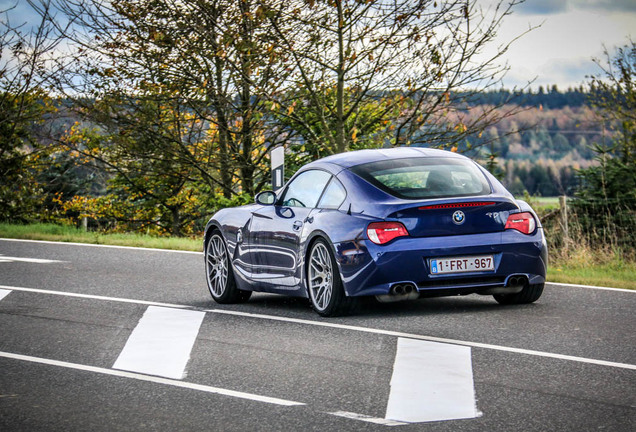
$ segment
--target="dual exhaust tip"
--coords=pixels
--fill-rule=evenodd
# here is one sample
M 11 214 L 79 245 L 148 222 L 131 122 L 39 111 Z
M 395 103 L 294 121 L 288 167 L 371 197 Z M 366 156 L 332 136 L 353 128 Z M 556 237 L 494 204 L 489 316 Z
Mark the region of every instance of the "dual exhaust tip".
M 414 285 L 410 283 L 405 283 L 403 284 L 397 284 L 391 287 L 391 294 L 400 296 L 401 295 L 408 295 L 412 293 L 417 291 Z
M 507 287 L 524 287 L 528 282 L 528 281 L 527 277 L 522 275 L 516 276 L 512 275 L 514 276 L 509 277 L 509 278 L 506 284 Z
M 390 294 L 376 296 L 376 299 L 380 302 L 385 303 L 389 303 L 408 300 L 414 300 L 419 298 L 419 293 L 414 283 L 408 282 L 404 282 L 402 283 L 398 283 L 390 287 Z

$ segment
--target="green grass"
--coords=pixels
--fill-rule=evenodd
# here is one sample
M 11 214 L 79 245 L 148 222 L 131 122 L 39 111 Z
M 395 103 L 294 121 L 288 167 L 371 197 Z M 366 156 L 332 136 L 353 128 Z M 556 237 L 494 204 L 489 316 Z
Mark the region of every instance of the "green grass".
M 176 250 L 197 251 L 202 251 L 202 238 L 181 238 L 157 237 L 135 234 L 106 234 L 94 232 L 85 232 L 74 227 L 51 224 L 41 224 L 19 225 L 0 223 L 0 238 L 9 238 L 39 240 L 139 247 Z M 622 260 L 620 256 L 605 255 L 601 262 L 595 262 L 589 251 L 583 250 L 579 254 L 575 254 L 572 258 L 551 263 L 548 272 L 548 282 L 567 283 L 636 289 L 636 263 Z
M 535 211 L 537 211 L 539 214 L 548 212 L 559 208 L 559 197 L 554 197 L 522 196 L 518 196 L 515 198 L 527 201 Z
M 554 263 L 549 266 L 547 278 L 549 282 L 578 284 L 609 287 L 631 289 L 636 289 L 636 263 L 627 261 L 616 260 L 608 262 L 598 263 L 582 263 L 575 259 L 564 262 L 558 262 Z
M 537 204 L 538 207 L 543 208 L 558 208 L 559 206 L 559 197 L 533 197 L 532 201 Z
M 9 238 L 66 242 L 123 246 L 192 251 L 202 251 L 202 238 L 182 238 L 158 237 L 136 234 L 107 234 L 96 232 L 86 232 L 71 226 L 65 226 L 53 224 L 39 224 L 19 225 L 0 223 L 0 238 Z

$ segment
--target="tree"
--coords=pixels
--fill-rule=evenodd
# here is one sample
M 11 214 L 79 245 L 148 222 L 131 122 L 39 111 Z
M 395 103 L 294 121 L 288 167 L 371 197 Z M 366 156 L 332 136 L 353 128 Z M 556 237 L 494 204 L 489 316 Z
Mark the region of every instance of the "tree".
M 107 3 L 97 0 L 55 0 L 70 25 L 59 31 L 73 47 L 66 73 L 55 82 L 57 90 L 71 98 L 89 128 L 100 131 L 95 143 L 103 147 L 96 150 L 82 141 L 67 140 L 64 144 L 77 143 L 75 151 L 98 158 L 111 169 L 119 184 L 124 181 L 145 199 L 173 212 L 167 201 L 190 185 L 225 198 L 255 193 L 268 182 L 267 151 L 282 142 L 300 153 L 299 162 L 350 149 L 391 145 L 421 145 L 471 148 L 467 138 L 516 110 L 495 110 L 495 106 L 469 111 L 470 99 L 481 90 L 495 86 L 506 69 L 496 62 L 508 46 L 501 47 L 483 60 L 478 58 L 492 41 L 501 22 L 518 2 L 502 2 L 484 12 L 472 0 L 420 1 L 297 0 L 196 0 L 185 2 L 174 0 L 117 0 Z M 132 171 L 139 172 L 139 178 L 169 178 L 174 180 L 160 197 L 152 181 L 136 181 Z
M 271 49 L 271 35 L 261 27 L 265 20 L 251 1 L 234 2 L 230 0 L 179 2 L 169 0 L 147 1 L 118 0 L 107 5 L 97 0 L 60 0 L 57 5 L 72 25 L 59 31 L 76 47 L 73 61 L 55 83 L 57 90 L 67 95 L 88 126 L 80 135 L 91 140 L 68 138 L 63 144 L 85 156 L 98 159 L 114 176 L 110 186 L 111 192 L 125 200 L 125 190 L 139 198 L 134 201 L 141 206 L 162 208 L 165 212 L 159 217 L 150 213 L 143 214 L 176 235 L 196 216 L 193 212 L 184 213 L 189 201 L 182 195 L 197 196 L 201 205 L 189 207 L 197 214 L 214 211 L 219 202 L 242 202 L 245 194 L 252 195 L 269 180 L 266 156 L 269 148 L 278 144 L 277 129 L 271 123 L 270 107 L 261 94 L 276 85 L 280 77 L 273 72 L 279 62 L 277 53 Z
M 289 1 L 261 1 L 281 48 L 294 69 L 286 84 L 287 92 L 271 95 L 280 117 L 286 118 L 286 124 L 302 137 L 305 144 L 321 146 L 326 153 L 336 153 L 359 147 L 361 142 L 373 147 L 408 145 L 454 147 L 471 135 L 477 135 L 498 120 L 513 112 L 486 107 L 476 114 L 468 112 L 467 107 L 480 92 L 496 86 L 506 69 L 496 63 L 508 46 L 501 47 L 488 57 L 479 57 L 493 40 L 502 20 L 519 1 L 499 2 L 493 9 L 481 10 L 475 1 L 464 0 L 435 1 L 431 0 L 411 1 L 306 0 L 292 3 L 292 8 L 281 7 Z
M 636 244 L 636 167 L 636 45 L 632 40 L 629 45 L 619 48 L 615 56 L 611 57 L 607 51 L 605 62 L 595 60 L 601 69 L 601 74 L 590 77 L 591 100 L 600 110 L 601 121 L 609 125 L 617 125 L 619 134 L 609 146 L 596 143 L 594 147 L 599 165 L 579 171 L 580 185 L 576 193 L 577 199 L 575 203 L 586 231 L 602 241 L 622 245 L 633 250 Z
M 49 3 L 45 2 L 41 6 L 42 20 L 35 28 L 25 30 L 23 25 L 12 26 L 7 11 L 0 11 L 0 15 L 5 14 L 4 19 L 0 19 L 0 209 L 0 220 L 26 220 L 35 212 L 40 200 L 39 191 L 32 168 L 44 149 L 37 140 L 33 126 L 42 120 L 44 114 L 54 110 L 50 98 L 43 86 L 50 74 L 54 72 L 47 63 L 49 54 L 59 44 L 60 39 L 55 37 L 50 24 Z
M 207 149 L 215 156 L 204 165 L 183 146 L 179 157 L 198 170 L 200 179 L 212 189 L 218 188 L 226 198 L 243 193 L 252 195 L 264 185 L 268 178 L 265 161 L 268 149 L 278 144 L 280 138 L 268 115 L 271 107 L 266 104 L 263 94 L 271 93 L 285 75 L 279 67 L 281 55 L 273 48 L 272 35 L 265 27 L 266 22 L 262 12 L 251 0 L 232 1 L 226 0 L 181 2 L 170 0 L 117 0 L 108 5 L 98 0 L 59 0 L 58 5 L 74 26 L 64 34 L 77 48 L 74 70 L 69 69 L 63 82 L 57 84 L 60 89 L 71 88 L 76 102 L 89 117 L 100 110 L 86 103 L 108 98 L 110 92 L 128 96 L 132 107 L 136 98 L 148 100 L 154 98 L 189 112 L 205 126 L 215 130 L 214 146 Z
M 605 49 L 605 62 L 598 59 L 594 60 L 603 72 L 599 75 L 591 76 L 590 86 L 591 100 L 594 106 L 600 109 L 602 119 L 611 124 L 618 124 L 620 138 L 615 141 L 617 151 L 624 162 L 633 162 L 636 155 L 636 43 L 630 40 L 630 44 L 618 49 L 616 54 L 612 59 L 609 53 Z
M 147 230 L 153 226 L 161 228 L 160 232 L 168 232 L 176 236 L 182 235 L 195 220 L 205 215 L 205 211 L 211 208 L 207 205 L 203 205 L 197 168 L 188 160 L 182 159 L 184 153 L 195 156 L 196 161 L 200 166 L 206 164 L 206 149 L 202 142 L 206 142 L 202 137 L 201 123 L 179 105 L 160 104 L 158 99 L 134 100 L 110 93 L 108 98 L 101 99 L 97 105 L 102 107 L 102 117 L 94 113 L 91 118 L 106 129 L 102 131 L 76 124 L 61 141 L 65 148 L 78 154 L 77 162 L 95 160 L 111 175 L 108 190 L 111 200 L 117 198 L 144 211 L 136 212 L 129 209 L 124 212 L 108 214 L 107 218 L 129 223 L 130 227 L 140 230 Z M 197 201 L 200 206 L 190 204 Z

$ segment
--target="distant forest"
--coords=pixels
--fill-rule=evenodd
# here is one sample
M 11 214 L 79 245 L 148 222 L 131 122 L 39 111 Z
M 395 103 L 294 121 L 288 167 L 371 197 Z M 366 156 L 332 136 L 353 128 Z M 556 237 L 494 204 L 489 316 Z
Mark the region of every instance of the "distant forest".
M 536 92 L 527 91 L 513 92 L 506 90 L 473 93 L 460 111 L 464 121 L 505 102 L 499 109 L 502 119 L 493 126 L 488 127 L 480 136 L 468 136 L 464 143 L 459 145 L 457 150 L 466 154 L 486 166 L 490 155 L 495 155 L 496 166 L 490 168 L 514 195 L 523 195 L 526 191 L 531 195 L 545 196 L 572 195 L 578 181 L 577 170 L 594 165 L 596 155 L 592 145 L 609 143 L 614 133 L 612 125 L 600 123 L 594 108 L 588 103 L 588 95 L 582 88 L 572 89 L 562 92 L 553 85 L 547 92 L 540 86 Z M 50 115 L 40 127 L 48 131 L 40 136 L 61 135 L 76 122 L 83 123 L 71 110 L 65 108 L 65 103 L 58 101 L 58 111 Z M 98 183 L 91 187 L 93 194 L 104 186 Z M 506 112 L 515 112 L 509 117 Z
M 582 86 L 574 89 L 570 88 L 563 92 L 558 89 L 557 85 L 553 85 L 546 89 L 543 86 L 539 86 L 536 92 L 530 91 L 522 91 L 512 92 L 506 89 L 483 92 L 476 95 L 471 101 L 471 105 L 497 105 L 503 103 L 512 99 L 518 105 L 530 107 L 539 107 L 543 106 L 546 109 L 562 108 L 566 106 L 573 107 L 579 107 L 588 104 L 588 95 Z
M 459 150 L 471 155 L 470 148 L 480 149 L 472 156 L 483 162 L 491 155 L 495 155 L 497 164 L 494 169 L 507 187 L 516 195 L 522 195 L 526 190 L 529 194 L 542 196 L 571 195 L 577 184 L 577 170 L 594 165 L 596 153 L 592 150 L 594 145 L 608 146 L 615 134 L 614 125 L 600 122 L 595 109 L 588 101 L 588 95 L 581 87 L 561 92 L 555 85 L 547 90 L 540 86 L 536 92 L 524 91 L 514 93 L 507 90 L 493 91 L 477 94 L 465 104 L 468 115 L 479 115 L 482 107 L 506 103 L 500 110 L 512 110 L 515 106 L 523 108 L 514 115 L 506 117 L 479 136 L 470 136 Z

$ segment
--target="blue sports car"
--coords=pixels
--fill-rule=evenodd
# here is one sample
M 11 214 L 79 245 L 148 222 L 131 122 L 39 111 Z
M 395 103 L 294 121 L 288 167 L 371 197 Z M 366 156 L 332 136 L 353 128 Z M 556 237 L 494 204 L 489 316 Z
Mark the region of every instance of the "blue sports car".
M 220 210 L 208 222 L 205 232 L 204 249 L 207 283 L 213 299 L 221 304 L 247 301 L 254 290 L 308 298 L 315 311 L 324 317 L 347 313 L 360 296 L 373 296 L 383 303 L 424 297 L 472 294 L 492 295 L 501 304 L 532 303 L 542 295 L 547 265 L 547 246 L 539 219 L 528 203 L 515 199 L 496 178 L 470 159 L 447 151 L 419 148 L 395 148 L 355 151 L 327 157 L 303 166 L 279 192 L 263 191 L 255 197 L 255 204 Z

